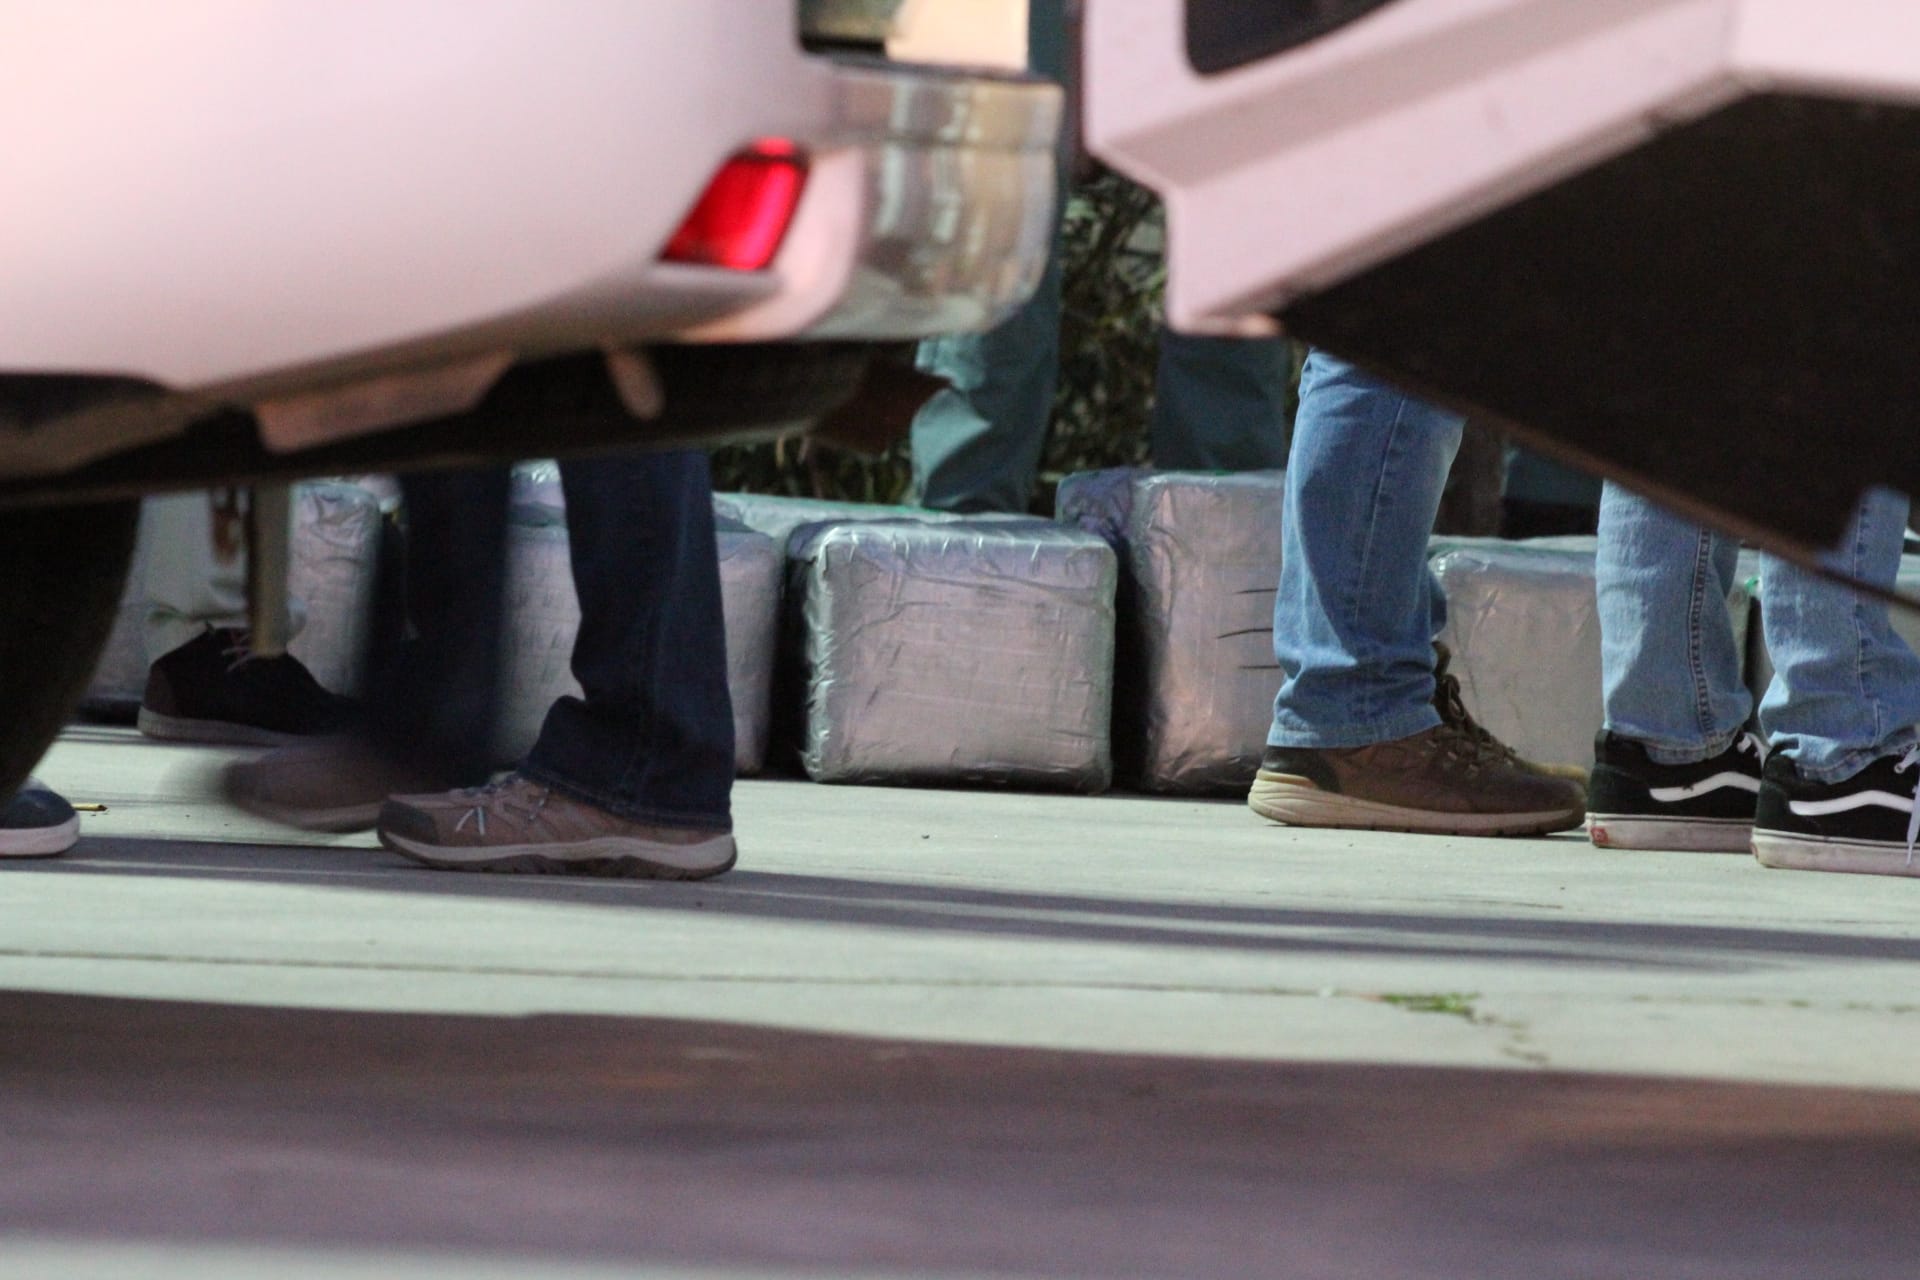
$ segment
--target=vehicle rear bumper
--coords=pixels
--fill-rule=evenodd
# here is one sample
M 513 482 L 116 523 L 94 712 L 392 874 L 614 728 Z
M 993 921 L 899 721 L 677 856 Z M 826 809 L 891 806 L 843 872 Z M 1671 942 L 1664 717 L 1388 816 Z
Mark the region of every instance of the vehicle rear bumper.
M 828 61 L 832 108 L 823 134 L 807 141 L 815 160 L 807 196 L 772 271 L 780 281 L 774 294 L 734 314 L 677 335 L 690 340 L 756 340 L 788 336 L 895 341 L 991 327 L 1031 295 L 1045 268 L 1054 238 L 1058 141 L 1063 96 L 1056 85 L 1026 78 L 877 62 Z

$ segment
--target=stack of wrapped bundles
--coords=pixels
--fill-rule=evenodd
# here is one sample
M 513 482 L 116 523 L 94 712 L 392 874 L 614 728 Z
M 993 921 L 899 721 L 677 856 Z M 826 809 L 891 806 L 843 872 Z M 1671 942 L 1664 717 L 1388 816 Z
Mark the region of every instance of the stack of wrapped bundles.
M 1069 476 L 1058 489 L 1059 518 L 1106 539 L 1118 550 L 1122 570 L 1114 724 L 1116 758 L 1123 778 L 1149 791 L 1198 794 L 1243 792 L 1251 783 L 1264 747 L 1281 675 L 1272 653 L 1272 614 L 1281 558 L 1282 471 L 1219 474 L 1117 469 Z

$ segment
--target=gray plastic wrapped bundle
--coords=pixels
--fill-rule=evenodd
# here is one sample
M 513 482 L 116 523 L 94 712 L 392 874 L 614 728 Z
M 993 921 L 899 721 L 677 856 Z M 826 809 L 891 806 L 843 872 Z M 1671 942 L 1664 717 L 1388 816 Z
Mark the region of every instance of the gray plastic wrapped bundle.
M 1594 539 L 1547 539 L 1548 547 L 1522 542 L 1444 549 L 1432 562 L 1448 601 L 1448 622 L 1441 638 L 1453 652 L 1452 671 L 1460 680 L 1463 700 L 1474 716 L 1492 733 L 1526 757 L 1539 762 L 1591 766 L 1593 740 L 1602 723 L 1600 633 L 1595 585 Z M 1750 598 L 1738 581 L 1726 604 L 1734 626 L 1737 652 L 1744 647 Z
M 348 695 L 357 692 L 377 578 L 384 517 L 379 496 L 358 484 L 340 481 L 317 481 L 296 486 L 293 496 L 294 531 L 289 579 L 289 595 L 305 604 L 305 623 L 289 645 L 289 652 L 302 661 L 325 688 Z
M 1096 792 L 1111 783 L 1110 730 L 1116 556 L 1103 539 L 1040 520 L 943 522 L 901 521 L 822 524 L 796 532 L 790 547 L 790 589 L 801 604 L 806 672 L 802 762 L 809 776 L 821 782 L 1005 784 Z
M 1119 469 L 1070 475 L 1058 488 L 1059 517 L 1107 539 L 1120 552 L 1123 575 L 1114 713 L 1115 752 L 1122 774 L 1148 791 L 1179 793 L 1244 792 L 1258 768 L 1282 677 L 1272 651 L 1272 611 L 1280 566 L 1283 471 L 1212 474 Z
M 509 529 L 509 565 L 503 609 L 501 701 L 496 749 L 502 762 L 519 759 L 532 747 L 551 702 L 562 696 L 578 696 L 581 691 L 569 668 L 580 608 L 572 579 L 563 504 L 557 508 L 560 523 L 542 522 L 537 507 L 515 503 Z M 785 559 L 771 538 L 726 521 L 717 533 L 730 692 L 736 736 L 735 771 L 743 776 L 760 772 L 766 756 L 771 715 L 771 692 Z M 518 474 L 514 497 L 522 496 Z
M 144 580 L 148 540 L 143 520 L 115 621 L 95 668 L 81 707 L 92 714 L 131 721 L 143 697 L 149 664 L 145 638 L 146 602 Z
M 794 533 L 818 525 L 839 521 L 911 520 L 921 523 L 1030 522 L 1031 516 L 996 513 L 955 514 L 906 506 L 744 493 L 715 494 L 715 512 L 720 519 L 732 520 L 773 538 L 785 550 Z

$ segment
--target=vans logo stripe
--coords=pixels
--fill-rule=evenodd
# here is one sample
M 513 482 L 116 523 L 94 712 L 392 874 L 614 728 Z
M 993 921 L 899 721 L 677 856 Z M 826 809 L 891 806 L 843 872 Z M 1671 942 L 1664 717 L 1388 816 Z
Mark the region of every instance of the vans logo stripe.
M 1903 813 L 1913 813 L 1915 798 L 1876 790 L 1869 790 L 1847 796 L 1817 801 L 1791 801 L 1789 808 L 1795 815 L 1806 817 L 1816 817 L 1845 812 L 1871 805 L 1875 805 Z
M 1732 771 L 1724 771 L 1685 786 L 1650 788 L 1649 795 L 1654 801 L 1662 803 L 1673 803 L 1690 799 L 1724 788 L 1733 788 L 1756 794 L 1760 788 L 1760 780 L 1748 774 Z

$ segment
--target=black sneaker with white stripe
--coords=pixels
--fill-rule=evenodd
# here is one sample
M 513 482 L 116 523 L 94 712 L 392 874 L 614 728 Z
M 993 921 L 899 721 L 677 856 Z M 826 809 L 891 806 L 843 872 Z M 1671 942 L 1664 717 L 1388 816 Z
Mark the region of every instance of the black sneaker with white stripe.
M 1595 764 L 1589 779 L 1588 830 L 1591 843 L 1602 848 L 1745 853 L 1749 849 L 1765 749 L 1756 734 L 1743 733 L 1721 754 L 1698 763 L 1673 765 L 1652 761 L 1642 743 L 1603 730 L 1595 740 Z
M 1915 855 L 1916 836 L 1920 836 L 1920 813 L 1915 803 L 1920 787 L 1920 745 L 1901 754 L 1882 757 L 1848 779 L 1830 784 L 1804 780 L 1787 757 L 1776 754 L 1767 760 L 1752 836 L 1754 854 L 1763 865 L 1779 868 L 1913 876 L 1920 876 L 1920 862 Z

